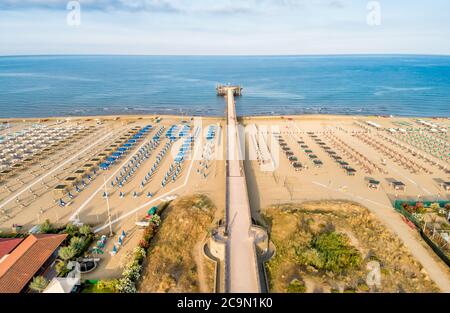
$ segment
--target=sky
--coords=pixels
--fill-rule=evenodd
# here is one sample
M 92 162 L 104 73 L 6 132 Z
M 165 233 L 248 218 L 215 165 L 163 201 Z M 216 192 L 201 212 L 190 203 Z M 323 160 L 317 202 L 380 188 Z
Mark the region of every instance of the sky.
M 128 54 L 151 55 L 292 55 L 317 54 L 450 54 L 450 0 L 381 0 L 377 1 L 367 0 L 78 0 L 79 6 L 67 0 L 0 0 L 0 55 L 73 54 Z M 73 17 L 67 23 L 67 16 Z

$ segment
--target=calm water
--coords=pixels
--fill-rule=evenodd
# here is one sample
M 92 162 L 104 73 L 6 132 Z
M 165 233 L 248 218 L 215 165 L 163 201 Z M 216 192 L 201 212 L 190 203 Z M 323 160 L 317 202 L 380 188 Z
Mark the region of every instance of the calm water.
M 450 116 L 450 57 L 435 56 L 326 56 L 280 57 L 149 57 L 117 56 L 75 56 L 53 57 L 0 57 L 0 117 L 24 117 L 130 113 L 179 113 L 213 115 L 224 115 L 224 100 L 215 96 L 216 83 L 238 83 L 244 85 L 244 96 L 238 100 L 238 113 L 244 115 L 314 113 L 367 114 L 418 116 Z

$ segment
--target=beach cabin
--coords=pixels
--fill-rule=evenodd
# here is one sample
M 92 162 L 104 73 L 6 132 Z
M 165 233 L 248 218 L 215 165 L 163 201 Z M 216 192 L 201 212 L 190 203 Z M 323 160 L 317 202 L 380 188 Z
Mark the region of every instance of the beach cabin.
M 322 167 L 323 163 L 321 160 L 316 159 L 314 160 L 313 161 L 314 165 L 317 167 Z
M 294 155 L 295 154 L 291 151 L 285 151 L 285 154 L 288 158 Z
M 67 177 L 64 181 L 66 185 L 67 183 L 67 185 L 72 187 L 77 186 L 75 185 L 79 182 L 78 181 L 77 177 L 71 176 L 69 177 Z
M 19 163 L 12 165 L 11 168 L 15 171 L 17 171 L 15 172 L 19 171 L 23 169 L 23 165 L 21 164 L 17 164 Z
M 0 172 L 0 179 L 2 179 L 10 177 L 12 174 L 13 176 L 13 171 L 9 169 L 6 169 Z
M 93 158 L 89 161 L 92 162 L 93 167 L 94 166 L 98 166 L 100 164 L 101 160 L 101 159 L 96 157 L 94 158 Z
M 370 179 L 368 183 L 368 187 L 372 189 L 376 189 L 378 190 L 380 185 L 380 181 L 374 180 L 375 179 Z
M 292 164 L 293 168 L 297 171 L 300 171 L 302 168 L 302 164 L 299 162 L 293 162 Z
M 348 176 L 354 176 L 356 174 L 356 170 L 350 167 L 347 167 L 346 169 L 345 167 L 346 173 Z
M 90 163 L 87 163 L 82 166 L 83 168 L 86 172 L 86 174 L 88 174 L 94 171 L 96 167 L 94 164 Z
M 404 190 L 406 190 L 406 186 L 403 182 L 399 181 L 394 181 L 389 184 L 396 190 L 406 191 Z
M 60 184 L 54 187 L 53 193 L 54 199 L 60 199 L 64 197 L 69 191 L 69 189 L 67 185 L 63 184 Z
M 55 151 L 52 149 L 48 148 L 44 148 L 42 151 L 42 153 L 48 156 L 49 155 L 54 153 Z
M 81 180 L 82 179 L 86 176 L 86 171 L 82 169 L 79 169 L 74 172 L 74 173 L 77 178 L 77 179 Z
M 107 155 L 106 153 L 99 153 L 97 156 L 98 159 L 100 159 L 100 162 L 103 162 L 105 159 L 106 161 Z
M 107 148 L 103 150 L 103 153 L 106 154 L 107 157 L 111 155 L 112 155 L 113 151 L 113 149 L 109 148 Z
M 444 189 L 444 190 L 448 192 L 449 190 L 450 192 L 450 182 L 444 182 L 443 181 L 442 186 Z
M 42 153 L 40 152 L 36 152 L 38 153 L 33 154 L 33 158 L 37 160 L 42 160 L 44 157 Z
M 27 158 L 22 161 L 26 164 L 30 164 L 34 163 L 34 159 L 32 158 Z

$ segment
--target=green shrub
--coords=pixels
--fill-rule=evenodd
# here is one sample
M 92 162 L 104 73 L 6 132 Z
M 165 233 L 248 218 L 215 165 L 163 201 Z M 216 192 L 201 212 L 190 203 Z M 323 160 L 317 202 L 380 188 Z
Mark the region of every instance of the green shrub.
M 290 293 L 304 293 L 306 292 L 306 288 L 305 284 L 301 281 L 297 279 L 293 279 L 289 284 L 287 288 L 287 292 Z
M 44 291 L 47 286 L 48 286 L 49 282 L 47 279 L 42 276 L 37 276 L 33 278 L 32 282 L 30 282 L 29 287 L 31 289 L 40 293 Z
M 135 282 L 130 279 L 131 278 L 126 277 L 119 279 L 119 280 L 117 284 L 117 291 L 121 293 L 135 293 L 137 292 Z
M 134 260 L 138 262 L 139 264 L 143 264 L 142 263 L 146 255 L 146 250 L 144 248 L 140 247 L 136 247 L 134 250 Z
M 59 260 L 59 262 L 57 262 L 55 266 L 55 270 L 57 273 L 59 275 L 66 272 L 67 268 L 66 263 L 65 261 Z
M 298 256 L 300 263 L 312 266 L 316 269 L 330 271 L 334 273 L 340 273 L 348 269 L 359 267 L 362 261 L 360 253 L 353 247 L 349 243 L 349 239 L 345 234 L 334 232 L 327 232 L 329 233 L 324 233 L 314 236 L 310 243 L 310 248 L 302 251 Z
M 67 246 L 69 247 L 62 247 L 58 252 L 59 257 L 63 260 L 66 261 L 70 260 L 71 259 L 76 255 L 76 250 L 71 246 Z
M 106 292 L 115 292 L 119 291 L 117 289 L 119 281 L 120 280 L 114 279 L 110 280 L 100 280 L 97 282 L 96 287 L 99 291 Z
M 312 266 L 317 269 L 322 269 L 324 266 L 324 261 L 318 251 L 314 249 L 309 248 L 304 250 L 298 254 L 298 259 L 299 263 Z
M 85 241 L 83 238 L 79 237 L 72 237 L 70 241 L 70 247 L 72 247 L 76 252 L 77 254 L 83 248 Z
M 49 233 L 53 233 L 55 229 L 48 219 L 47 219 L 41 224 L 40 225 L 39 229 L 41 233 L 47 234 Z
M 64 233 L 68 234 L 70 237 L 75 236 L 78 232 L 78 227 L 77 227 L 74 225 L 70 223 L 68 223 L 65 228 Z
M 85 236 L 87 236 L 92 233 L 91 227 L 89 225 L 85 224 L 83 225 L 79 228 L 80 235 L 81 234 Z

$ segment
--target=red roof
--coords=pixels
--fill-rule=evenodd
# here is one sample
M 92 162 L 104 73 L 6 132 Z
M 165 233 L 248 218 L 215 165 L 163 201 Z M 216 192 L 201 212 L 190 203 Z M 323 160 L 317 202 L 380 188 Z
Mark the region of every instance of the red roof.
M 23 239 L 24 238 L 0 238 L 0 259 L 1 259 L 6 255 L 10 253 Z
M 49 258 L 65 239 L 68 235 L 64 234 L 32 234 L 22 241 L 0 264 L 0 293 L 17 293 L 21 292 Z

